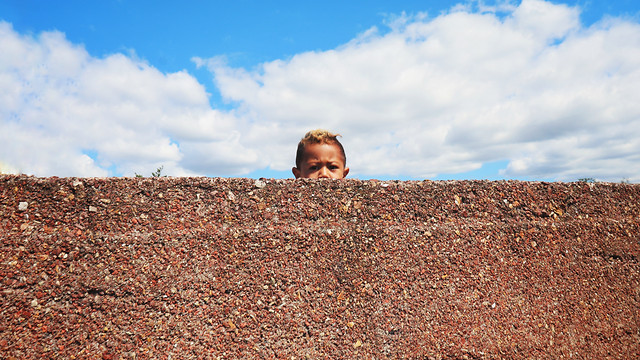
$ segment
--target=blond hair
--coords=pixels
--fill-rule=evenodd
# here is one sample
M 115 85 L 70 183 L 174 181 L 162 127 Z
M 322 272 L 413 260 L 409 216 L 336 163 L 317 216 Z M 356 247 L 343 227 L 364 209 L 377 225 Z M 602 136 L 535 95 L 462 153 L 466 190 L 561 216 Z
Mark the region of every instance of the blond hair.
M 308 132 L 305 135 L 300 141 L 297 148 L 296 157 L 296 167 L 300 168 L 305 155 L 305 149 L 307 145 L 314 144 L 325 144 L 336 145 L 339 147 L 343 160 L 345 167 L 346 165 L 346 155 L 344 149 L 342 145 L 337 138 L 342 135 L 333 133 L 323 129 L 316 129 Z

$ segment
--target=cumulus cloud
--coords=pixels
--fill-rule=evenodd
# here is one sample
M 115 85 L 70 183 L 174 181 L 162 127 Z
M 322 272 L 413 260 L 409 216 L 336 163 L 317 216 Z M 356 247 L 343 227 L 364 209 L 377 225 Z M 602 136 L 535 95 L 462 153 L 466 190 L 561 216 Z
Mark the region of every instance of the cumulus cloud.
M 301 53 L 289 59 L 265 63 L 255 72 L 230 67 L 218 58 L 207 63 L 223 96 L 238 103 L 257 123 L 243 134 L 247 139 L 272 138 L 279 142 L 261 150 L 273 169 L 286 169 L 292 159 L 281 156 L 291 149 L 277 144 L 290 144 L 309 128 L 326 127 L 343 133 L 354 176 L 385 174 L 430 177 L 438 174 L 471 171 L 488 162 L 509 160 L 503 174 L 508 177 L 549 178 L 572 180 L 586 176 L 615 181 L 625 178 L 640 180 L 640 105 L 640 26 L 636 22 L 610 18 L 586 28 L 580 22 L 578 8 L 536 0 L 526 0 L 516 7 L 475 10 L 461 5 L 432 19 L 423 14 L 397 17 L 386 32 L 371 29 L 347 44 L 330 51 Z
M 120 53 L 97 59 L 56 32 L 46 32 L 34 37 L 17 34 L 8 23 L 0 23 L 0 130 L 0 163 L 3 167 L 41 175 L 93 175 L 149 173 L 162 164 L 170 174 L 243 175 L 259 169 L 287 170 L 293 165 L 295 144 L 307 130 L 319 127 L 341 132 L 353 177 L 398 176 L 420 178 L 476 170 L 486 163 L 507 162 L 503 176 L 571 180 L 586 177 L 615 181 L 626 178 L 640 182 L 640 24 L 632 20 L 608 17 L 586 28 L 580 21 L 580 8 L 538 0 L 523 0 L 517 7 L 506 2 L 497 7 L 461 5 L 434 17 L 423 14 L 397 16 L 380 28 L 372 28 L 333 50 L 300 53 L 290 58 L 263 63 L 254 70 L 230 67 L 221 56 L 210 59 L 194 58 L 195 63 L 212 71 L 215 85 L 233 110 L 212 109 L 203 85 L 186 72 L 164 74 L 143 61 Z
M 206 91 L 193 77 L 185 72 L 165 74 L 135 57 L 116 54 L 103 58 L 91 57 L 82 46 L 71 44 L 60 32 L 45 32 L 36 37 L 19 35 L 7 22 L 0 24 L 0 108 L 0 161 L 7 171 L 40 175 L 83 176 L 132 175 L 136 173 L 149 174 L 159 166 L 164 166 L 165 173 L 180 175 L 215 173 L 219 175 L 234 175 L 260 165 L 254 149 L 247 148 L 235 140 L 240 121 L 231 114 L 211 109 Z M 194 158 L 205 158 L 209 168 L 200 167 Z M 233 157 L 233 165 L 229 165 L 226 154 L 243 154 Z M 216 150 L 221 149 L 227 153 L 206 154 L 207 149 Z

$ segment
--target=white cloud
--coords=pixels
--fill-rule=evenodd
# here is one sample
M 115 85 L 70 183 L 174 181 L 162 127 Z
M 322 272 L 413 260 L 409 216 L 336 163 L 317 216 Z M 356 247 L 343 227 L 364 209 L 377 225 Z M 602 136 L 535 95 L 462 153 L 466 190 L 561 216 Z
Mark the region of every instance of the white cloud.
M 324 127 L 343 133 L 352 172 L 355 176 L 388 174 L 420 177 L 474 170 L 487 162 L 510 160 L 504 175 L 511 177 L 553 178 L 564 180 L 591 177 L 615 181 L 625 178 L 640 179 L 640 97 L 640 24 L 626 20 L 610 18 L 585 29 L 579 21 L 580 9 L 538 0 L 525 0 L 517 7 L 502 6 L 500 16 L 486 8 L 475 12 L 463 6 L 434 18 L 419 16 L 394 19 L 387 34 L 372 29 L 350 42 L 331 51 L 301 53 L 290 59 L 264 63 L 259 71 L 230 68 L 218 59 L 208 64 L 224 97 L 240 103 L 246 113 L 255 118 L 255 125 L 246 129 L 246 139 L 273 138 L 291 145 L 309 128 Z M 269 143 L 259 151 L 274 169 L 287 169 L 292 162 L 291 156 L 281 156 L 292 148 Z
M 228 139 L 241 122 L 231 114 L 211 109 L 204 87 L 186 72 L 164 74 L 148 64 L 121 54 L 115 54 L 101 59 L 90 56 L 83 47 L 71 44 L 59 32 L 44 32 L 36 38 L 17 34 L 8 23 L 0 23 L 0 106 L 0 161 L 7 170 L 39 175 L 86 176 L 149 174 L 159 166 L 164 166 L 164 172 L 173 175 L 187 175 L 217 173 L 220 164 L 226 166 L 217 175 L 240 174 L 234 171 L 257 167 L 258 162 L 255 151 Z M 201 151 L 191 150 L 200 146 L 227 152 L 210 154 L 206 162 L 211 167 L 203 169 L 194 157 L 204 156 Z M 228 167 L 226 157 L 232 153 L 237 167 Z
M 211 69 L 220 93 L 234 104 L 232 112 L 211 109 L 204 87 L 186 72 L 164 74 L 145 62 L 120 54 L 97 59 L 56 32 L 45 32 L 35 38 L 18 34 L 6 23 L 0 23 L 0 56 L 0 163 L 2 167 L 40 175 L 92 175 L 150 173 L 162 164 L 166 174 L 244 175 L 267 166 L 275 170 L 288 170 L 293 165 L 296 142 L 308 129 L 320 127 L 342 132 L 352 176 L 409 176 L 418 178 L 475 170 L 487 162 L 508 161 L 504 176 L 569 180 L 587 177 L 616 181 L 626 178 L 640 182 L 640 25 L 630 20 L 607 18 L 587 28 L 580 23 L 578 8 L 537 0 L 525 0 L 517 7 L 506 1 L 495 6 L 458 6 L 436 17 L 403 15 L 393 18 L 385 31 L 373 28 L 334 50 L 301 53 L 289 58 L 261 64 L 257 71 L 231 67 L 220 57 L 209 59 L 193 58 L 196 64 Z

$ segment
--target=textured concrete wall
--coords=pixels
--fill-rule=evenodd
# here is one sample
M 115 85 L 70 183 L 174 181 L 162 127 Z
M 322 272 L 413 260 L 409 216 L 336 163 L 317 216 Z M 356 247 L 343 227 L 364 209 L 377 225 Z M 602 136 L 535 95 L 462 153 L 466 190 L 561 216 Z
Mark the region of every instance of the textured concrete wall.
M 537 358 L 640 358 L 640 185 L 617 184 L 502 182 L 463 181 L 453 182 L 308 181 L 192 178 L 114 179 L 48 178 L 0 176 L 0 358 L 132 358 L 407 358 L 442 359 Z

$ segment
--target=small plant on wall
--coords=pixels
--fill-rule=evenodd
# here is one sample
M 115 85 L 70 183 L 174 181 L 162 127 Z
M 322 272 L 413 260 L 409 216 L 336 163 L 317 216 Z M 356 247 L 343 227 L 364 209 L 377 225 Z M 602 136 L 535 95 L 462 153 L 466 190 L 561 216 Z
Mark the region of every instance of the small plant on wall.
M 151 173 L 151 177 L 166 177 L 166 175 L 162 175 L 163 167 L 164 166 L 161 166 L 157 168 L 156 171 L 155 171 Z M 137 173 L 135 173 L 135 177 L 144 177 L 144 176 Z

